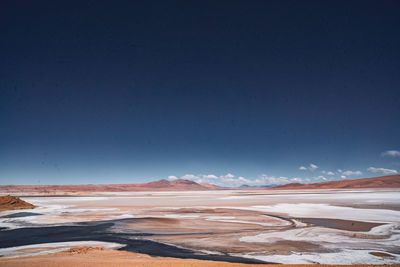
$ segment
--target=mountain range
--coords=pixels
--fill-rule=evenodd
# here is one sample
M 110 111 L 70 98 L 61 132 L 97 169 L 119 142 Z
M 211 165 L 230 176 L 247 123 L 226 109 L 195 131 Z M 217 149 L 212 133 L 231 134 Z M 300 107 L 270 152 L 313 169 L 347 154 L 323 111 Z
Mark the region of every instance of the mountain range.
M 310 184 L 292 183 L 284 185 L 277 186 L 270 189 L 335 189 L 358 188 L 400 188 L 400 175 L 391 175 L 389 176 L 385 176 L 370 178 L 336 181 L 322 182 Z
M 99 184 L 77 185 L 8 185 L 0 186 L 0 192 L 4 193 L 21 192 L 37 192 L 44 193 L 67 192 L 112 192 L 135 191 L 192 191 L 237 189 L 259 189 L 257 190 L 267 189 L 271 190 L 276 189 L 282 190 L 287 189 L 335 189 L 358 188 L 400 188 L 400 175 L 393 175 L 389 176 L 370 178 L 347 180 L 333 181 L 308 184 L 293 183 L 271 187 L 271 185 L 267 186 L 255 187 L 243 185 L 239 188 L 234 188 L 222 187 L 211 184 L 203 183 L 200 184 L 193 181 L 182 179 L 178 179 L 173 181 L 163 180 L 145 183 L 133 184 Z
M 222 188 L 215 185 L 209 184 L 200 184 L 189 180 L 181 179 L 170 181 L 164 179 L 162 180 L 147 183 L 131 184 L 98 184 L 76 185 L 10 185 L 0 186 L 0 192 L 4 192 L 8 193 L 13 192 L 35 192 L 50 193 L 59 191 L 78 192 L 112 192 L 135 191 L 192 191 L 213 190 L 217 190 Z

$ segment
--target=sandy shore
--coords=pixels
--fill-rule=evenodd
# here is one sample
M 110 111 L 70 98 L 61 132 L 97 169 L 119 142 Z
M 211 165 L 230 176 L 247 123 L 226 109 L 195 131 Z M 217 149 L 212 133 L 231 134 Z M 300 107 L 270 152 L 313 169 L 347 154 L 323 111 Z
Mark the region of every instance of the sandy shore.
M 43 267 L 55 267 L 80 266 L 89 267 L 94 266 L 99 267 L 103 266 L 112 267 L 118 267 L 122 266 L 127 267 L 131 266 L 172 267 L 172 266 L 176 267 L 201 267 L 215 266 L 222 267 L 234 267 L 267 266 L 271 267 L 276 266 L 283 266 L 288 267 L 292 265 L 274 265 L 246 264 L 230 263 L 210 261 L 156 257 L 151 257 L 147 255 L 123 251 L 119 251 L 100 248 L 95 248 L 81 247 L 79 248 L 75 248 L 59 253 L 36 256 L 29 257 L 9 258 L 0 259 L 0 266 L 11 267 Z M 400 266 L 400 264 L 394 265 L 351 265 L 354 266 L 361 266 L 365 267 L 370 266 Z M 294 265 L 292 266 L 300 267 L 313 265 Z M 324 266 L 336 266 L 334 265 L 318 265 L 319 267 Z M 345 265 L 337 265 L 341 266 Z
M 30 267 L 43 266 L 53 267 L 58 266 L 62 267 L 71 266 L 86 266 L 84 267 L 94 266 L 98 267 L 105 266 L 115 267 L 124 266 L 158 266 L 162 267 L 177 266 L 191 266 L 189 267 L 202 266 L 241 267 L 248 266 L 265 266 L 263 265 L 241 264 L 235 263 L 231 263 L 199 260 L 158 257 L 152 257 L 145 254 L 134 253 L 123 251 L 112 250 L 100 248 L 93 248 L 81 247 L 79 248 L 74 248 L 64 252 L 37 256 L 0 259 L 0 266 Z

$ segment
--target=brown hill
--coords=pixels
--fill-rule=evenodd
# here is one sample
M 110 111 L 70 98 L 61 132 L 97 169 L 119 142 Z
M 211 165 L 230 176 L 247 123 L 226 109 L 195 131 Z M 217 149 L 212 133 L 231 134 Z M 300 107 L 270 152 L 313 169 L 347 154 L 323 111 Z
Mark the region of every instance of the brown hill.
M 156 181 L 142 184 L 136 184 L 136 186 L 142 186 L 152 188 L 166 188 L 171 187 L 171 182 L 167 180 L 163 179 L 163 180 Z
M 103 185 L 99 184 L 95 185 L 91 184 L 87 185 L 42 185 L 38 186 L 30 185 L 12 185 L 0 186 L 0 192 L 36 192 L 52 194 L 59 192 L 111 192 L 134 191 L 187 191 L 212 190 L 223 189 L 216 186 L 205 184 L 199 184 L 192 181 L 181 179 L 179 179 L 174 181 L 162 180 L 152 182 L 136 184 L 105 184 Z
M 277 188 L 281 189 L 288 188 L 293 189 L 291 188 L 296 188 L 305 186 L 305 184 L 297 183 L 288 183 L 290 184 L 280 185 L 272 188 Z
M 31 204 L 20 199 L 20 198 L 9 195 L 5 196 L 0 196 L 0 211 L 8 210 L 27 209 L 31 209 L 35 208 L 35 206 Z
M 390 176 L 386 176 L 370 178 L 359 179 L 349 180 L 333 181 L 308 184 L 293 183 L 279 186 L 270 189 L 335 189 L 358 188 L 400 188 L 400 175 L 392 175 Z
M 206 183 L 200 183 L 200 185 L 202 185 L 204 187 L 208 188 L 210 190 L 219 190 L 228 189 L 232 189 L 230 188 L 217 186 L 217 185 Z

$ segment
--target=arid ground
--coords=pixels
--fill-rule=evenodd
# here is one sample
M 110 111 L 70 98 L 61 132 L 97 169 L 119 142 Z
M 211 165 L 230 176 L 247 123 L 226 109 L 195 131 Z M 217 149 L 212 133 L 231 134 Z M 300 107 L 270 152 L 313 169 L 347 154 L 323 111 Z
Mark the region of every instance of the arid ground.
M 327 264 L 400 264 L 400 189 L 339 189 L 289 190 L 235 190 L 160 192 L 84 192 L 71 195 L 43 196 L 25 193 L 19 197 L 23 200 L 34 205 L 34 209 L 0 211 L 0 257 L 0 265 L 11 266 L 39 266 L 40 262 L 50 263 L 50 259 L 77 259 L 98 261 L 103 255 L 105 260 L 119 257 L 124 263 L 152 262 L 158 266 L 194 266 L 218 262 L 240 263 Z

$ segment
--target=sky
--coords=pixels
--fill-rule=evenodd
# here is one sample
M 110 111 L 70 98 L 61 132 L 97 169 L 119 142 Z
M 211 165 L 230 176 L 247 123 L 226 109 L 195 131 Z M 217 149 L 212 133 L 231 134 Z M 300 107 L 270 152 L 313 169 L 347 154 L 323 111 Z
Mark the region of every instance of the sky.
M 400 1 L 291 1 L 287 0 L 257 1 L 20 1 L 3 0 L 0 5 L 0 184 L 53 184 L 132 183 L 181 178 L 227 186 L 281 184 L 291 182 L 305 183 L 381 176 L 400 172 Z

